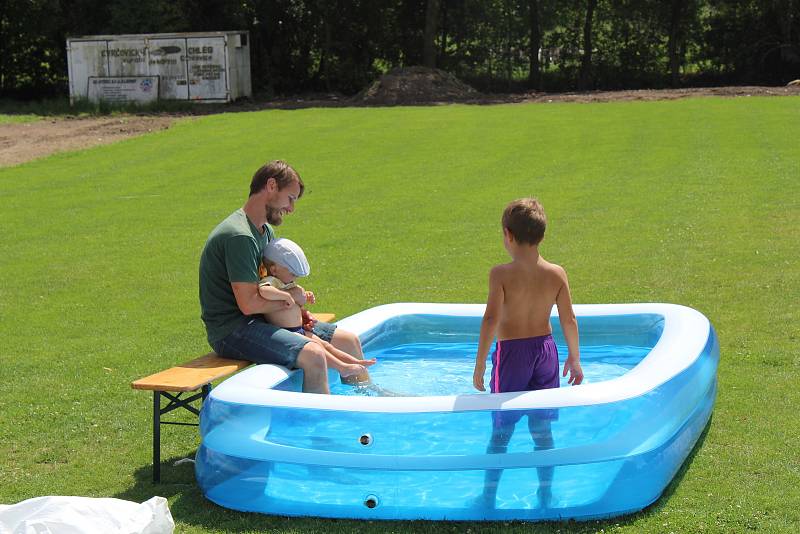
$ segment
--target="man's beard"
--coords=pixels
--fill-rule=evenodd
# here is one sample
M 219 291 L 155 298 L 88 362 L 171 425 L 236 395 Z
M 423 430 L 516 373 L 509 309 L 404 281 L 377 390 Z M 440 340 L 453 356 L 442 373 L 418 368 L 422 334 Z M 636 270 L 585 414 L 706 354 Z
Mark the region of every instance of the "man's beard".
M 266 219 L 269 224 L 276 226 L 282 224 L 282 219 L 281 210 L 269 207 L 266 207 Z

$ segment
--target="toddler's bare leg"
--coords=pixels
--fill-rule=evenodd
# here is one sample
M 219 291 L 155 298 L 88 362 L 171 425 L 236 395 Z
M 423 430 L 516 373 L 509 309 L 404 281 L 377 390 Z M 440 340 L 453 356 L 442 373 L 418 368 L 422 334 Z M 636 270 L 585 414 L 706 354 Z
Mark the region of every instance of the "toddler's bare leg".
M 323 347 L 326 355 L 326 360 L 328 367 L 332 368 L 338 371 L 341 377 L 344 378 L 354 376 L 366 372 L 366 368 L 362 364 L 345 362 L 341 360 Z
M 377 362 L 375 358 L 368 360 L 362 358 L 358 358 L 344 351 L 337 348 L 330 343 L 321 339 L 317 336 L 312 334 L 311 338 L 315 341 L 323 346 L 326 350 L 345 363 L 354 363 L 367 367 L 372 365 Z
M 334 333 L 331 343 L 333 346 L 361 360 L 364 358 L 362 347 L 358 336 L 351 332 L 337 328 Z M 352 376 L 342 382 L 349 384 L 360 384 L 371 383 L 371 379 L 368 372 L 365 372 L 356 376 Z
M 361 360 L 351 357 L 353 362 L 347 361 L 343 361 L 325 348 L 326 343 L 316 336 L 308 332 L 304 334 L 296 333 L 309 339 L 314 343 L 307 343 L 300 355 L 302 356 L 304 352 L 312 352 L 317 353 L 321 356 L 324 356 L 324 361 L 325 367 L 334 369 L 339 373 L 343 380 L 347 377 L 352 377 L 366 372 L 366 368 L 361 364 Z M 325 384 L 327 387 L 327 372 L 325 372 Z M 298 359 L 298 366 L 302 367 L 300 360 Z M 329 391 L 324 392 L 329 393 Z

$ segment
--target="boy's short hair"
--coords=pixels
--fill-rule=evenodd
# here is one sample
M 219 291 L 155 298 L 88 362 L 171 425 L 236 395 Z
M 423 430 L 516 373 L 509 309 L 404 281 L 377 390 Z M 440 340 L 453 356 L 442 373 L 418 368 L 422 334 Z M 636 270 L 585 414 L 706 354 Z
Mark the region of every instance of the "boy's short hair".
M 259 279 L 262 279 L 268 276 L 271 276 L 271 270 L 270 270 L 272 266 L 276 265 L 276 263 L 268 260 L 262 257 L 261 261 L 259 264 Z
M 266 185 L 269 178 L 275 178 L 278 188 L 280 190 L 296 181 L 300 187 L 300 193 L 297 198 L 302 197 L 304 190 L 304 184 L 298 173 L 286 162 L 279 160 L 274 160 L 264 165 L 256 171 L 251 181 L 250 190 L 250 196 L 259 193 Z
M 504 211 L 502 218 L 502 226 L 507 229 L 516 242 L 525 243 L 532 245 L 538 245 L 543 239 L 546 227 L 546 216 L 542 206 L 538 200 L 534 198 L 524 198 L 513 201 L 509 204 Z

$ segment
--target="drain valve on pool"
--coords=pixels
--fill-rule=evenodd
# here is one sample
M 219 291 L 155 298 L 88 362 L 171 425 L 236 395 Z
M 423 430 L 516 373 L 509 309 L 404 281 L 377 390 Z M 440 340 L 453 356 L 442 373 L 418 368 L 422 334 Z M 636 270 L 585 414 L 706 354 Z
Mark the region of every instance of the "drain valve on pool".
M 368 508 L 372 509 L 377 507 L 379 503 L 378 500 L 377 496 L 373 495 L 369 495 L 365 498 L 364 503 L 364 505 Z
M 364 446 L 368 446 L 372 444 L 373 440 L 371 434 L 367 433 L 362 435 L 361 435 L 359 439 L 360 444 Z

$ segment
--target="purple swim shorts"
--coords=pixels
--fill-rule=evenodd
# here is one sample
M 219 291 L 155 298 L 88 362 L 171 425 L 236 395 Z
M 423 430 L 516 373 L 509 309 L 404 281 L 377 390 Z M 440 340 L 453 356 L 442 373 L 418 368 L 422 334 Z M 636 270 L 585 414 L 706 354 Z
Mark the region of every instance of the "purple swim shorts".
M 560 387 L 558 352 L 552 334 L 540 336 L 520 339 L 498 340 L 492 358 L 493 367 L 490 383 L 490 392 L 497 393 L 540 390 Z M 498 412 L 493 413 L 495 426 L 516 423 L 524 414 L 549 420 L 558 419 L 557 410 L 541 410 Z

